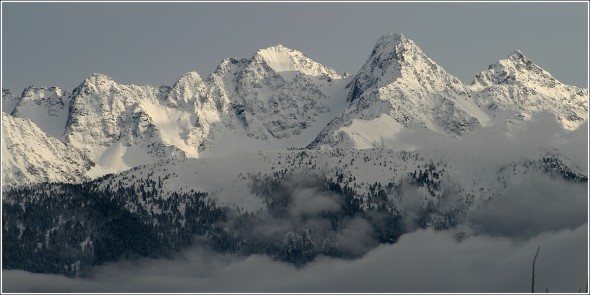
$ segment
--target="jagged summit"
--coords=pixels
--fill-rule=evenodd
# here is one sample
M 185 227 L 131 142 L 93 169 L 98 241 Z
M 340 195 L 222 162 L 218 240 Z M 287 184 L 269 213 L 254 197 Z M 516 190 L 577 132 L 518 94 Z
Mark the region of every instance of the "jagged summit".
M 395 33 L 385 34 L 379 38 L 376 44 L 378 45 L 383 44 L 393 45 L 394 46 L 398 44 L 411 44 L 415 45 L 414 42 L 406 38 L 404 34 L 395 32 L 397 33 Z
M 271 51 L 279 51 L 286 52 L 290 53 L 299 52 L 299 51 L 289 48 L 280 43 L 273 46 L 265 47 L 267 48 L 262 48 L 257 50 L 256 54 L 260 54 L 263 55 L 268 52 Z
M 248 62 L 248 59 L 240 59 L 233 57 L 229 57 L 231 58 L 223 58 L 214 71 L 208 77 L 208 79 L 216 79 L 228 73 L 234 73 L 241 67 Z
M 359 97 L 363 92 L 372 87 L 383 87 L 390 84 L 403 77 L 407 81 L 431 80 L 428 78 L 441 77 L 444 79 L 458 80 L 447 73 L 439 66 L 422 52 L 422 51 L 412 40 L 408 39 L 401 33 L 394 33 L 380 37 L 376 43 L 368 59 L 350 83 L 351 91 L 348 97 L 348 101 L 353 101 Z
M 286 80 L 290 81 L 294 78 L 294 74 L 298 73 L 310 76 L 326 76 L 335 79 L 341 78 L 341 75 L 333 69 L 326 67 L 309 58 L 299 51 L 285 47 L 281 44 L 278 45 L 258 50 L 254 55 L 252 59 L 253 62 L 263 62 L 267 65 L 274 71 L 280 75 Z
M 295 71 L 295 59 L 299 52 L 290 49 L 280 44 L 275 46 L 257 50 L 252 59 L 254 61 L 264 62 L 277 73 Z
M 534 63 L 529 59 L 519 50 L 515 50 L 504 59 L 502 59 L 488 67 L 488 70 L 478 73 L 473 81 L 472 85 L 476 87 L 484 87 L 492 85 L 511 84 L 519 83 L 522 84 L 533 83 L 552 88 L 559 83 L 551 74 Z
M 82 82 L 74 91 L 75 94 L 79 90 L 83 90 L 86 92 L 102 92 L 107 91 L 111 88 L 112 84 L 117 83 L 110 76 L 103 74 L 97 73 L 93 73 L 87 77 Z
M 360 70 L 349 84 L 350 90 L 348 98 L 349 101 L 354 101 L 365 92 L 373 88 L 382 88 L 394 84 L 415 87 L 418 89 L 426 87 L 432 92 L 446 89 L 446 85 L 455 85 L 455 88 L 464 88 L 460 80 L 448 73 L 427 56 L 423 52 L 412 40 L 408 39 L 401 33 L 394 33 L 380 37 L 376 43 L 369 57 Z M 463 92 L 463 89 L 457 89 L 458 92 Z
M 202 83 L 203 85 L 203 80 L 199 74 L 195 71 L 191 71 L 186 73 L 179 77 L 172 87 L 171 86 L 171 90 L 175 91 L 173 90 L 180 88 L 193 87 L 197 87 L 201 86 Z
M 518 61 L 526 63 L 528 61 L 530 61 L 524 55 L 521 50 L 517 49 L 518 50 L 513 51 L 507 58 L 514 61 Z
M 276 45 L 265 48 L 258 49 L 255 53 L 252 58 L 255 59 L 260 59 L 268 62 L 272 62 L 274 58 L 275 59 L 281 57 L 287 59 L 292 59 L 298 56 L 303 56 L 303 53 L 294 49 L 289 48 L 281 44 Z
M 84 81 L 114 81 L 114 79 L 109 76 L 105 74 L 97 73 L 93 73 L 89 75 Z
M 521 50 L 516 50 L 512 52 L 506 57 L 507 58 L 498 61 L 498 63 L 504 66 L 507 66 L 512 65 L 518 67 L 522 67 L 537 68 L 541 70 L 542 72 L 542 69 L 525 56 Z
M 197 99 L 201 99 L 206 96 L 207 88 L 200 75 L 197 72 L 193 71 L 184 74 L 179 78 L 166 96 L 169 106 L 178 107 L 184 105 L 190 101 Z
M 409 61 L 404 58 L 410 56 L 417 54 L 423 54 L 422 50 L 418 47 L 414 41 L 405 37 L 402 33 L 393 33 L 392 34 L 382 35 L 377 41 L 372 51 L 371 55 L 375 55 L 380 56 L 383 54 L 387 54 L 393 58 L 401 64 L 410 65 Z
M 201 80 L 201 76 L 196 71 L 192 71 L 184 74 L 178 78 L 176 83 L 186 80 Z
M 532 114 L 541 111 L 547 111 L 555 115 L 565 129 L 574 130 L 587 120 L 588 104 L 588 90 L 563 84 L 546 71 L 526 57 L 520 50 L 516 50 L 503 59 L 489 66 L 488 69 L 477 74 L 470 88 L 475 91 L 474 99 L 479 106 L 491 113 L 508 112 L 509 121 L 519 122 L 521 118 L 530 118 Z
M 415 43 L 399 33 L 393 33 L 379 38 L 367 60 L 348 85 L 349 90 L 347 100 L 351 104 L 346 112 L 332 121 L 318 136 L 310 147 L 357 147 L 365 148 L 381 146 L 386 142 L 395 142 L 398 134 L 405 129 L 426 129 L 435 133 L 452 136 L 459 136 L 473 131 L 489 122 L 489 117 L 468 98 L 470 91 L 459 79 L 451 75 L 427 56 L 423 52 Z

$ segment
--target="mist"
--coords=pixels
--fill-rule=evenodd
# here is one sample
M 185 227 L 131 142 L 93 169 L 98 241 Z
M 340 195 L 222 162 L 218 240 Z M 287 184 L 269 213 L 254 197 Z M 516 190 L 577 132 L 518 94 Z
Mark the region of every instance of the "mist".
M 534 173 L 521 182 L 511 185 L 504 194 L 493 199 L 486 203 L 478 210 L 472 213 L 469 219 L 476 231 L 497 236 L 505 236 L 513 238 L 530 238 L 545 232 L 567 229 L 574 229 L 587 222 L 588 194 L 587 187 L 583 185 L 576 185 L 539 173 Z
M 563 130 L 554 115 L 547 112 L 540 112 L 532 115 L 531 119 L 508 129 L 504 122 L 481 128 L 476 132 L 464 135 L 459 139 L 433 135 L 428 131 L 418 129 L 414 130 L 404 130 L 394 142 L 387 145 L 404 150 L 430 150 L 434 149 L 439 153 L 445 156 L 448 161 L 463 168 L 469 173 L 479 174 L 494 173 L 499 164 L 503 164 L 524 159 L 549 150 L 558 150 L 571 160 L 569 164 L 575 165 L 587 175 L 588 149 L 588 123 L 586 122 L 574 131 Z
M 346 260 L 322 257 L 300 269 L 286 263 L 274 261 L 266 256 L 255 255 L 243 257 L 208 252 L 200 248 L 189 249 L 174 259 L 168 260 L 143 259 L 135 262 L 121 262 L 97 267 L 89 277 L 84 279 L 73 279 L 55 275 L 34 274 L 22 271 L 3 271 L 4 292 L 483 292 L 529 292 L 532 260 L 537 247 L 542 246 L 536 265 L 536 289 L 542 291 L 548 288 L 550 292 L 575 292 L 585 287 L 587 274 L 587 223 L 577 228 L 545 233 L 525 241 L 515 241 L 505 237 L 495 237 L 487 235 L 473 235 L 458 241 L 455 231 L 444 231 L 420 230 L 403 236 L 396 244 L 379 246 L 358 260 Z

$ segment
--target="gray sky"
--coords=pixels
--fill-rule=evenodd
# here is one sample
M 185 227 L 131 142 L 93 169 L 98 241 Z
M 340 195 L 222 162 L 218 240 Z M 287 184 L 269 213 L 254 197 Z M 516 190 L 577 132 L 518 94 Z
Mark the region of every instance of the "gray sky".
M 587 87 L 588 58 L 587 3 L 332 3 L 52 3 L 2 3 L 2 71 L 2 87 L 19 94 L 25 86 L 61 86 L 70 91 L 92 72 L 104 73 L 123 83 L 172 85 L 183 73 L 197 70 L 202 77 L 209 75 L 224 57 L 249 58 L 257 49 L 279 44 L 299 50 L 316 61 L 340 71 L 355 73 L 365 61 L 377 39 L 383 34 L 400 32 L 416 42 L 424 52 L 447 70 L 467 83 L 471 82 L 475 74 L 516 49 L 521 49 L 525 55 L 566 84 Z

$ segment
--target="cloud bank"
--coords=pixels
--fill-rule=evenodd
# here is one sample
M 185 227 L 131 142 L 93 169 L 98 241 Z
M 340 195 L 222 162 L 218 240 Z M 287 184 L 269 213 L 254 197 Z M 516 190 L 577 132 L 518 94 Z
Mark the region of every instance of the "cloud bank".
M 542 291 L 547 288 L 552 292 L 575 292 L 585 287 L 587 274 L 587 223 L 577 228 L 544 233 L 527 241 L 515 241 L 509 238 L 484 235 L 470 236 L 458 242 L 455 231 L 437 232 L 430 230 L 421 230 L 402 236 L 397 244 L 379 246 L 360 259 L 348 260 L 321 258 L 299 269 L 288 264 L 274 261 L 264 256 L 253 255 L 246 258 L 211 253 L 199 248 L 190 249 L 173 260 L 144 259 L 134 262 L 123 262 L 101 266 L 87 279 L 72 279 L 55 275 L 34 274 L 22 271 L 3 271 L 3 292 L 483 292 L 530 292 L 531 263 L 537 246 L 542 246 L 536 265 L 536 289 Z

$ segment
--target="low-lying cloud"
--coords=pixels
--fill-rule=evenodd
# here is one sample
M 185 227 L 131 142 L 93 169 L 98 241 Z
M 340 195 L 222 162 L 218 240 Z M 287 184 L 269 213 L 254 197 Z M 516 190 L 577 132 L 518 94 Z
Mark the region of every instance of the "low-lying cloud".
M 3 292 L 530 292 L 532 260 L 537 247 L 542 246 L 536 265 L 536 287 L 538 291 L 563 292 L 577 292 L 586 285 L 588 253 L 587 248 L 587 223 L 575 229 L 545 233 L 525 241 L 515 241 L 508 238 L 483 235 L 469 236 L 458 242 L 455 231 L 443 231 L 421 230 L 402 236 L 396 244 L 379 246 L 358 260 L 346 260 L 321 257 L 301 268 L 296 268 L 289 264 L 272 260 L 265 256 L 253 255 L 245 258 L 236 256 L 211 253 L 199 248 L 189 249 L 173 260 L 163 260 L 144 259 L 134 262 L 121 262 L 98 267 L 90 277 L 85 279 L 72 279 L 55 275 L 34 274 L 22 271 L 3 271 Z
M 429 149 L 435 149 L 441 154 L 445 155 L 448 161 L 465 168 L 470 173 L 494 173 L 499 163 L 506 163 L 512 161 L 517 161 L 538 153 L 545 149 L 557 149 L 572 159 L 572 163 L 579 164 L 577 168 L 583 169 L 587 175 L 588 168 L 586 164 L 588 160 L 588 126 L 587 122 L 574 131 L 564 131 L 554 116 L 548 112 L 541 112 L 533 115 L 529 121 L 525 121 L 522 125 L 507 129 L 503 123 L 483 128 L 476 132 L 464 135 L 459 140 L 441 136 L 434 136 L 425 131 L 417 130 L 410 130 L 402 132 L 394 145 L 401 145 L 401 149 L 409 147 L 416 150 Z
M 316 214 L 323 212 L 331 212 L 340 210 L 340 205 L 336 196 L 331 195 L 324 192 L 320 192 L 313 188 L 303 188 L 296 191 L 292 194 L 293 197 L 292 204 L 289 208 L 289 212 L 291 216 L 295 217 L 303 215 Z
M 497 236 L 504 236 L 514 238 L 531 238 L 544 232 L 576 228 L 588 221 L 588 192 L 585 184 L 575 184 L 538 172 L 529 175 L 509 186 L 505 193 L 490 200 L 468 217 L 476 231 Z

